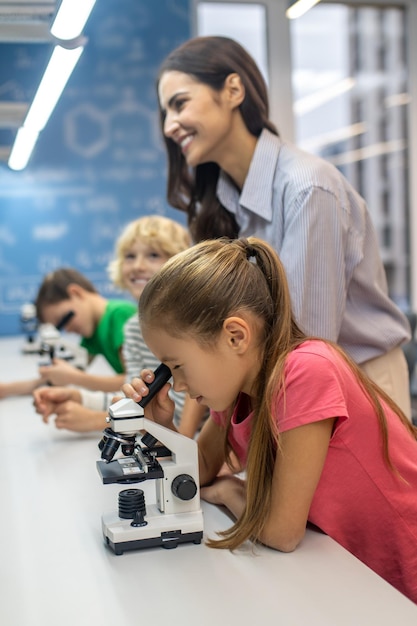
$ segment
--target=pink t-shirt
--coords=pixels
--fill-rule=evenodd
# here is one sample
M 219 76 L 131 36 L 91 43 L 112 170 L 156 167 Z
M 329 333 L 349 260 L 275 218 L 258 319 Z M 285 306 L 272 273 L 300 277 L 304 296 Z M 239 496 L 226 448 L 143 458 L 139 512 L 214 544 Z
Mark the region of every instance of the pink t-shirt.
M 386 406 L 388 426 L 390 458 L 404 480 L 397 477 L 384 462 L 382 455 L 381 436 L 376 415 L 370 403 L 347 364 L 330 346 L 320 341 L 306 341 L 288 356 L 285 368 L 285 409 L 281 396 L 277 401 L 274 413 L 280 432 L 332 417 L 337 417 L 326 460 L 311 506 L 308 519 L 398 589 L 417 603 L 417 442 L 405 429 L 396 415 Z M 230 441 L 241 462 L 245 464 L 253 417 L 248 397 L 242 394 L 232 417 L 230 433 Z M 211 413 L 216 424 L 225 425 L 226 413 Z

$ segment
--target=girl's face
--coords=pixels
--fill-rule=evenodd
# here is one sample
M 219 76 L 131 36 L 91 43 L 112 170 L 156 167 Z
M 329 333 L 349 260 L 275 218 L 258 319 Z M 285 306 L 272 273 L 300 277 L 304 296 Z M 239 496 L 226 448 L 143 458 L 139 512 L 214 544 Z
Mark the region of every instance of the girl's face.
M 125 252 L 121 268 L 121 275 L 123 283 L 135 300 L 138 300 L 146 284 L 170 257 L 155 247 L 143 242 L 137 238 Z
M 161 362 L 165 363 L 172 370 L 174 390 L 186 392 L 199 403 L 208 406 L 213 410 L 220 411 L 228 409 L 235 401 L 240 391 L 250 394 L 252 386 L 258 367 L 254 366 L 253 353 L 239 348 L 239 340 L 234 338 L 229 332 L 223 329 L 217 339 L 213 341 L 213 346 L 209 348 L 201 345 L 189 336 L 182 338 L 173 337 L 162 328 L 146 328 L 145 325 L 142 329 L 144 339 L 151 350 Z
M 164 130 L 164 135 L 179 145 L 188 165 L 194 167 L 205 162 L 215 162 L 220 164 L 227 148 L 232 130 L 232 113 L 235 107 L 230 101 L 227 90 L 215 91 L 205 84 L 198 82 L 188 74 L 176 71 L 168 71 L 163 74 L 159 82 L 159 96 L 160 106 L 165 115 Z

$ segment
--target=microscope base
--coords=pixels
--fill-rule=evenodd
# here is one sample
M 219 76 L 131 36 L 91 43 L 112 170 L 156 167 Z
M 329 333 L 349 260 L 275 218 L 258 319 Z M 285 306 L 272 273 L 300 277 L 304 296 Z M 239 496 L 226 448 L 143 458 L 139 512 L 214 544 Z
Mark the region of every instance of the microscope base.
M 27 341 L 23 344 L 22 348 L 22 352 L 24 355 L 33 354 L 40 354 L 41 346 L 41 342 L 36 340 L 37 341 Z
M 201 510 L 175 514 L 166 514 L 159 511 L 154 504 L 149 509 L 149 513 L 145 516 L 146 526 L 132 527 L 132 519 L 122 519 L 115 513 L 103 515 L 102 520 L 103 534 L 107 545 L 113 550 L 116 555 L 120 555 L 127 551 L 155 547 L 162 547 L 166 549 L 176 548 L 181 543 L 191 543 L 200 544 L 203 536 L 203 518 Z
M 127 551 L 134 550 L 157 547 L 162 547 L 166 549 L 176 548 L 181 543 L 187 543 L 192 542 L 195 544 L 200 544 L 203 536 L 203 532 L 190 533 L 184 534 L 179 531 L 171 531 L 163 534 L 163 536 L 146 539 L 117 543 L 113 543 L 108 537 L 105 537 L 106 543 L 113 551 L 116 555 L 120 555 Z

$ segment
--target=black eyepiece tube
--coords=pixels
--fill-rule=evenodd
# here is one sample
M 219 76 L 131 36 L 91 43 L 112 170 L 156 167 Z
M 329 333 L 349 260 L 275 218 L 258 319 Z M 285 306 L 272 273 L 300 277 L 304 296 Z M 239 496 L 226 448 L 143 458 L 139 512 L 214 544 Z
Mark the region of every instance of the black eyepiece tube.
M 55 328 L 59 331 L 64 329 L 65 327 L 75 314 L 75 312 L 71 310 L 70 310 L 60 319 Z
M 166 365 L 161 363 L 154 372 L 155 377 L 153 382 L 148 385 L 149 390 L 149 394 L 142 398 L 143 399 L 137 403 L 143 408 L 147 405 L 160 389 L 168 382 L 171 377 L 171 371 Z

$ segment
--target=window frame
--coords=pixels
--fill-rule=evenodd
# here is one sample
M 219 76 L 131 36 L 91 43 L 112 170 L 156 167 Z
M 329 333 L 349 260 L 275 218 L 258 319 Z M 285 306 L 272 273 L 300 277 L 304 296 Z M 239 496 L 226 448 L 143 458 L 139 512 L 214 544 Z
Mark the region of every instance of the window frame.
M 267 17 L 267 58 L 269 70 L 270 118 L 289 141 L 294 141 L 295 130 L 293 111 L 293 97 L 291 81 L 291 67 L 290 24 L 285 15 L 289 0 L 214 0 L 192 0 L 191 4 L 193 37 L 198 34 L 197 23 L 197 7 L 200 1 L 216 3 L 259 4 L 264 5 Z M 346 4 L 352 6 L 387 6 L 403 7 L 407 12 L 407 57 L 409 73 L 409 91 L 411 98 L 408 114 L 408 146 L 409 166 L 408 187 L 410 212 L 409 221 L 410 276 L 409 285 L 410 310 L 417 311 L 417 39 L 411 35 L 417 31 L 417 2 L 412 0 L 393 1 L 389 0 L 349 0 Z M 322 2 L 341 4 L 341 0 L 322 0 Z

